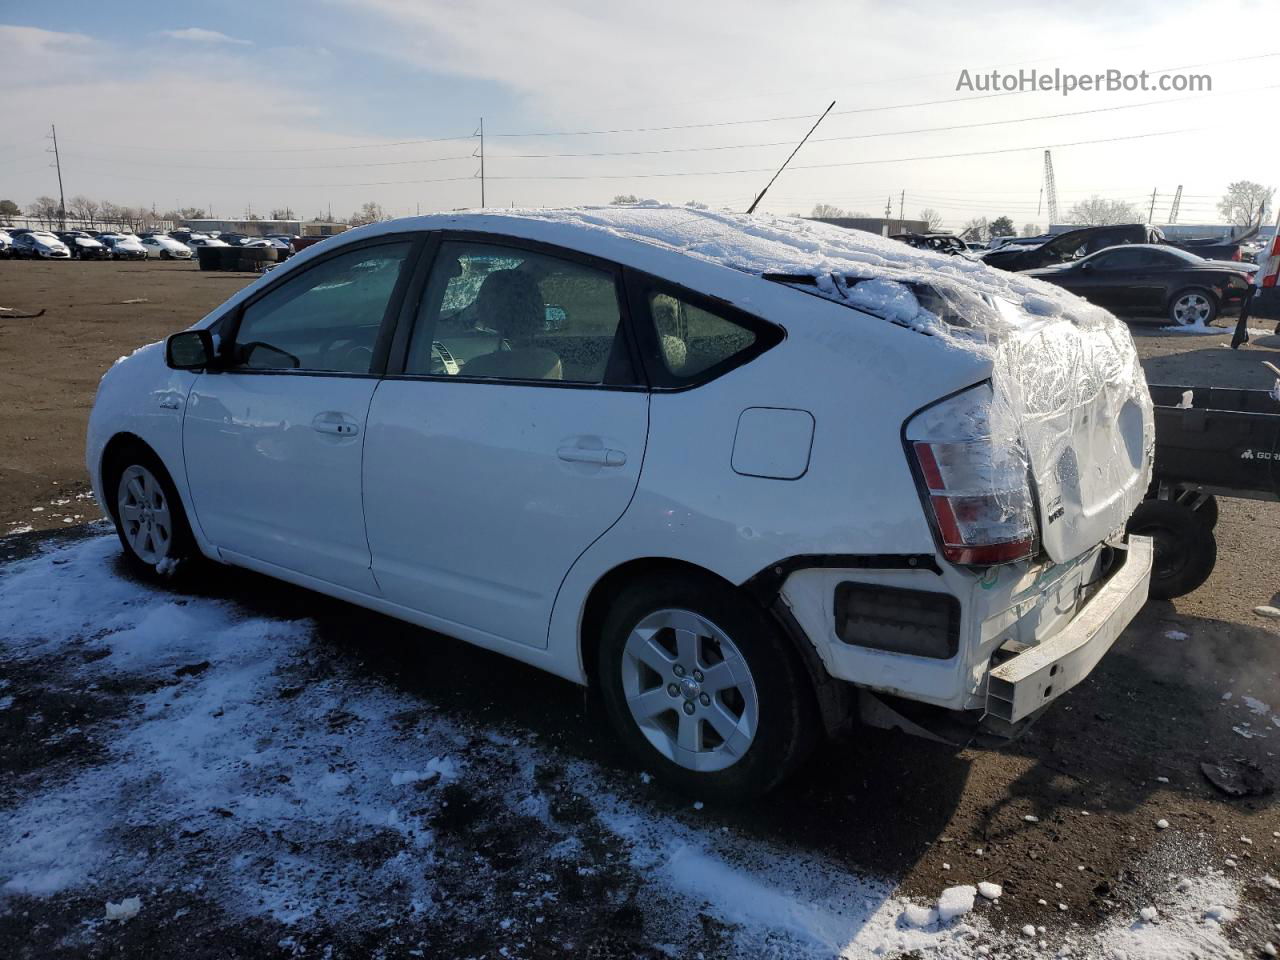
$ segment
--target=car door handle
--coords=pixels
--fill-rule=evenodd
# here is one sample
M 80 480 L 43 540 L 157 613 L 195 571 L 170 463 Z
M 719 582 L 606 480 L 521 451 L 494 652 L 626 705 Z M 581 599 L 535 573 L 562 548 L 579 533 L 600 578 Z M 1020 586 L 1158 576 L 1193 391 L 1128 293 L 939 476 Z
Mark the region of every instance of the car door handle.
M 312 428 L 318 432 L 341 436 L 355 436 L 359 431 L 359 426 L 354 419 L 344 414 L 333 412 L 325 412 L 317 415 L 312 422 Z
M 569 446 L 559 447 L 557 454 L 562 461 L 595 464 L 605 466 L 618 467 L 626 464 L 627 460 L 625 452 L 614 449 L 589 449 Z

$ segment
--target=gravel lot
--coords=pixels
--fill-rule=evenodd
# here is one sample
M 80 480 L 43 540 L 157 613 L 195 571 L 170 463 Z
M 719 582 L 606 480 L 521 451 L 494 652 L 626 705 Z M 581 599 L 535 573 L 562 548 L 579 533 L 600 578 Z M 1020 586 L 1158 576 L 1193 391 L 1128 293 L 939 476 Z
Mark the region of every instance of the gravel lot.
M 118 356 L 194 321 L 250 279 L 166 263 L 0 263 L 0 400 L 11 412 L 0 431 L 0 590 L 0 957 L 160 955 L 225 956 L 973 956 L 982 945 L 993 955 L 1192 956 L 1259 956 L 1265 942 L 1280 942 L 1280 867 L 1280 807 L 1275 794 L 1229 799 L 1201 775 L 1200 763 L 1241 757 L 1280 781 L 1280 629 L 1251 608 L 1280 599 L 1280 504 L 1222 501 L 1217 571 L 1200 591 L 1174 602 L 1151 602 L 1096 672 L 1019 741 L 997 749 L 956 750 L 871 731 L 828 747 L 785 789 L 745 809 L 699 808 L 658 788 L 599 737 L 594 705 L 579 689 L 499 657 L 240 570 L 209 570 L 194 597 L 161 593 L 127 580 L 89 499 L 81 462 L 85 420 L 99 374 Z M 1258 360 L 1280 354 L 1280 337 L 1259 337 L 1247 351 L 1230 351 L 1223 335 L 1170 334 L 1135 325 L 1135 338 L 1152 382 L 1263 387 L 1271 382 Z M 953 924 L 915 929 L 903 917 L 910 903 L 931 904 L 946 886 L 998 882 L 1004 894 Z M 106 922 L 103 905 L 139 897 L 133 919 Z

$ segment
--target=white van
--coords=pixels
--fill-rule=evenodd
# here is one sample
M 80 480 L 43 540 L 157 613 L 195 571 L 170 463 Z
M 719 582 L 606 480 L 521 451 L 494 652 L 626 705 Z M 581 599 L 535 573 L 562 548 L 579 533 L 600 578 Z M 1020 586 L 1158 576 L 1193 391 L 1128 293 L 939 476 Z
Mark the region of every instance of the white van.
M 430 216 L 372 224 L 308 249 L 243 290 L 191 328 L 121 359 L 103 378 L 88 428 L 87 464 L 101 506 L 116 521 L 126 558 L 147 576 L 198 575 L 199 556 L 256 570 L 514 657 L 599 691 L 616 732 L 645 767 L 704 797 L 745 797 L 781 782 L 819 738 L 857 720 L 927 732 L 938 720 L 962 720 L 1011 734 L 1086 676 L 1147 599 L 1151 541 L 1124 537 L 1125 522 L 1148 488 L 1153 445 L 1151 404 L 1128 330 L 1111 315 L 1053 286 L 874 236 L 801 220 L 639 206 Z

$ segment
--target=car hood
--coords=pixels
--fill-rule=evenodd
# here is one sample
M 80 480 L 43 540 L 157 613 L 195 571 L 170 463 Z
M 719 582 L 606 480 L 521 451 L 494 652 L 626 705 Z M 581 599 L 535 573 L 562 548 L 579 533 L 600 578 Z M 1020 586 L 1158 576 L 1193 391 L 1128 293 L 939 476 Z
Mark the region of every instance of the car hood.
M 90 248 L 100 248 L 104 245 L 95 239 L 89 238 L 74 238 L 75 245 Z

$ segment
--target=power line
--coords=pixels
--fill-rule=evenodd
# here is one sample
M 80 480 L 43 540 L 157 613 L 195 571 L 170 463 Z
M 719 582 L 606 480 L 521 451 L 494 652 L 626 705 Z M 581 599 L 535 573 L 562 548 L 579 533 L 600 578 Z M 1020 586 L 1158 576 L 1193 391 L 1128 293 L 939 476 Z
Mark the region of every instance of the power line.
M 329 164 L 302 166 L 280 166 L 273 164 L 267 169 L 274 170 L 293 170 L 297 171 L 413 165 L 472 159 L 474 154 L 392 161 L 379 161 L 343 164 Z M 183 167 L 189 169 L 202 169 L 222 171 L 260 171 L 264 169 L 263 165 L 243 166 L 230 166 L 184 163 Z M 83 154 L 74 152 L 70 155 L 75 159 L 111 162 L 110 158 L 89 154 Z M 129 165 L 171 167 L 171 162 L 153 162 L 129 159 Z

